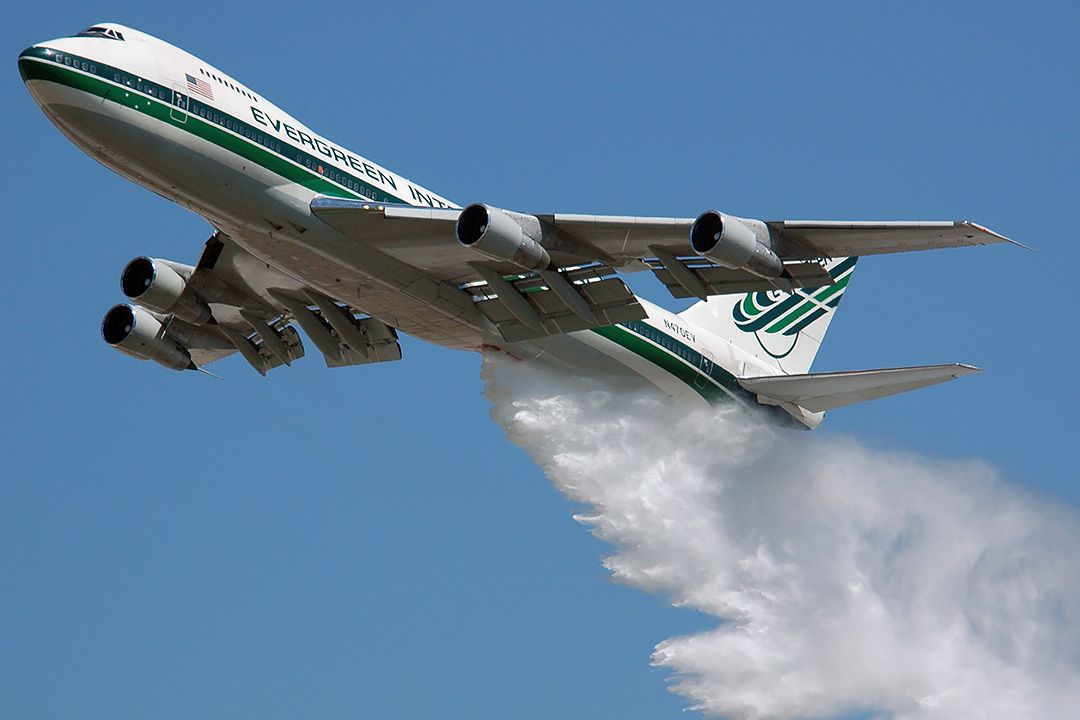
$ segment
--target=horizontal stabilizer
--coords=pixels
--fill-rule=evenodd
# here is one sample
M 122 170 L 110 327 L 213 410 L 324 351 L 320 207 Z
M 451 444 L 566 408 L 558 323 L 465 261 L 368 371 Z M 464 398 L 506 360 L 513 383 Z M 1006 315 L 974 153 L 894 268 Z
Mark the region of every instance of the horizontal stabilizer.
M 933 385 L 981 371 L 981 369 L 965 364 L 940 365 L 842 372 L 740 378 L 739 383 L 744 389 L 759 395 L 762 402 L 792 403 L 812 412 L 822 412 L 856 403 L 888 396 Z

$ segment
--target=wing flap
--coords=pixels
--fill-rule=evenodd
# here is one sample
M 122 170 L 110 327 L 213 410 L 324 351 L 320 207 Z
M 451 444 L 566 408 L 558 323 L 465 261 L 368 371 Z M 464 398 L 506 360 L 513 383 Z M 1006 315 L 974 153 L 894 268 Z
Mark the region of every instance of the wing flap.
M 876 399 L 933 385 L 982 371 L 978 368 L 962 364 L 938 365 L 844 372 L 740 378 L 739 383 L 745 389 L 758 395 L 760 401 L 770 404 L 791 403 L 813 412 L 822 412 L 864 401 Z
M 502 283 L 484 281 L 468 283 L 463 288 L 472 293 L 479 309 L 495 326 L 506 341 L 514 342 L 615 324 L 643 318 L 648 314 L 623 281 L 615 277 L 613 268 L 599 265 L 563 269 L 559 274 L 570 291 L 580 298 L 585 309 L 571 305 L 552 286 L 551 282 L 560 279 L 533 273 L 505 277 Z M 524 313 L 517 307 L 523 300 L 529 307 Z M 508 302 L 506 293 L 513 293 Z
M 785 264 L 785 276 L 767 280 L 747 272 L 719 267 L 698 259 L 675 259 L 699 279 L 707 295 L 739 294 L 744 293 L 775 290 L 789 292 L 798 288 L 815 288 L 833 284 L 833 279 L 821 265 L 815 262 Z M 692 293 L 661 260 L 649 260 L 649 264 L 658 280 L 665 285 L 673 297 L 681 299 L 695 297 L 697 293 Z

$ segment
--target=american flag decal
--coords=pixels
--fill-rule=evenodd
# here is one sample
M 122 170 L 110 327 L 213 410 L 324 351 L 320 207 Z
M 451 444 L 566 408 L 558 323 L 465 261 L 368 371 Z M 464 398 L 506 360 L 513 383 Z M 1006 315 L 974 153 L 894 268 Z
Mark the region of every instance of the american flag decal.
M 188 91 L 199 94 L 211 100 L 214 99 L 212 88 L 206 81 L 196 78 L 189 74 L 185 74 Z

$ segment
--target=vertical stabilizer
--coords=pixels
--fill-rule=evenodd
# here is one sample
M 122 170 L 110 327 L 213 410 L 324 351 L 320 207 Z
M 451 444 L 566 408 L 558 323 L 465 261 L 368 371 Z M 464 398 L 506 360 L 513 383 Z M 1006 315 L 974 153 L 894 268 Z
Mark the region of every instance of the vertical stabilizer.
M 809 371 L 840 300 L 854 271 L 857 257 L 832 259 L 825 265 L 834 281 L 832 285 L 811 289 L 802 289 L 790 292 L 772 290 L 736 295 L 714 296 L 689 308 L 680 315 L 696 326 L 730 342 L 741 350 L 756 356 L 764 363 L 775 366 L 784 374 L 803 374 Z

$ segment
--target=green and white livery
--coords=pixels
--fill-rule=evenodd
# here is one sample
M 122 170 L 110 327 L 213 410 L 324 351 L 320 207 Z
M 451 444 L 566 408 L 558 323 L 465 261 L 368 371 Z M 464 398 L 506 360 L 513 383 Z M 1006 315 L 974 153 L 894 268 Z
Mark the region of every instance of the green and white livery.
M 1007 238 L 967 221 L 908 222 L 760 221 L 709 210 L 694 218 L 546 214 L 511 211 L 483 203 L 461 206 L 320 135 L 232 76 L 162 40 L 116 23 L 100 23 L 72 36 L 32 45 L 19 56 L 19 70 L 33 98 L 62 133 L 103 165 L 206 218 L 214 230 L 194 265 L 154 257 L 136 257 L 121 272 L 121 287 L 130 300 L 109 310 L 101 328 L 106 341 L 126 354 L 174 369 L 198 369 L 235 352 L 261 374 L 305 356 L 301 332 L 331 367 L 400 360 L 399 331 L 458 350 L 492 349 L 577 372 L 585 369 L 654 384 L 674 397 L 693 402 L 737 402 L 812 429 L 829 409 L 947 380 L 976 370 L 966 364 L 808 375 L 820 344 L 861 255 L 1005 242 Z M 628 272 L 651 272 L 677 298 L 699 298 L 688 310 L 676 315 L 633 295 L 621 278 Z M 462 147 L 466 158 L 483 149 Z
M 735 305 L 732 312 L 737 327 L 745 332 L 762 332 L 769 335 L 776 334 L 795 336 L 818 318 L 824 315 L 837 306 L 854 269 L 856 258 L 845 258 L 828 268 L 833 284 L 807 291 L 788 293 L 773 290 L 747 294 L 743 300 Z

